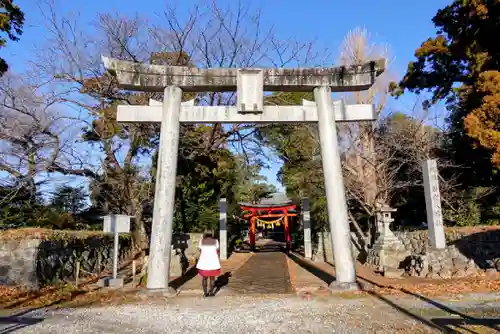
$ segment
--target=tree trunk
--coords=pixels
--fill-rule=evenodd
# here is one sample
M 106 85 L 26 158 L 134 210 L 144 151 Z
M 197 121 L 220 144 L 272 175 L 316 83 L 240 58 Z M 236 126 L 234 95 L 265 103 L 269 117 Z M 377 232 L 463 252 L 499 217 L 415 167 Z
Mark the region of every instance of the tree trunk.
M 187 217 L 186 212 L 186 204 L 183 192 L 182 193 L 182 189 L 179 193 L 181 198 L 180 199 L 181 221 L 182 219 L 182 230 L 184 234 L 185 234 L 189 233 L 189 229 Z
M 360 125 L 360 146 L 364 156 L 362 170 L 363 168 L 364 184 L 364 199 L 367 206 L 374 208 L 378 191 L 376 172 L 376 155 L 374 141 L 372 134 L 373 126 L 372 122 L 366 122 L 361 124 Z
M 359 239 L 357 240 L 361 247 L 366 251 L 367 249 L 367 238 L 360 227 L 358 223 L 350 211 L 348 213 L 351 222 L 355 228 Z
M 141 257 L 145 256 L 146 252 L 149 248 L 149 242 L 142 215 L 142 210 L 138 210 L 137 209 L 134 216 L 135 220 L 132 233 L 133 240 L 135 244 L 141 251 Z
M 360 149 L 363 156 L 363 160 L 361 168 L 363 177 L 362 181 L 363 183 L 363 197 L 366 207 L 370 208 L 371 212 L 367 212 L 370 216 L 368 224 L 368 236 L 366 240 L 370 245 L 373 244 L 374 238 L 374 234 L 375 220 L 373 214 L 376 210 L 376 204 L 379 191 L 376 166 L 377 160 L 376 158 L 375 145 L 373 137 L 373 122 L 364 122 L 360 124 Z

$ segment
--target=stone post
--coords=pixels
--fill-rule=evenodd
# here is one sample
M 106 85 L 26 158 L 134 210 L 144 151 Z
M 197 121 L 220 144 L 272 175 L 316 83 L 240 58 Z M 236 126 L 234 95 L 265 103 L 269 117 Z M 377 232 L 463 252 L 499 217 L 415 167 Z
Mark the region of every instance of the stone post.
M 167 86 L 164 91 L 163 110 L 161 126 L 160 138 L 155 191 L 153 216 L 147 285 L 147 289 L 168 289 L 170 263 L 171 261 L 171 253 L 172 233 L 175 199 L 176 173 L 180 125 L 179 121 L 180 117 L 182 91 L 179 87 L 173 86 Z
M 227 258 L 227 203 L 226 198 L 221 198 L 220 201 L 220 229 L 219 233 L 220 253 L 220 259 L 222 260 L 226 260 Z
M 358 289 L 359 287 L 356 281 L 356 276 L 355 265 L 351 249 L 350 231 L 344 186 L 337 135 L 335 116 L 335 112 L 332 101 L 331 88 L 323 86 L 314 88 L 314 97 L 317 105 L 318 119 L 318 127 L 320 139 L 322 162 L 325 184 L 325 189 L 327 200 L 327 209 L 335 261 L 335 271 L 336 281 L 331 283 L 330 288 L 333 290 L 341 289 L 346 290 Z
M 116 215 L 112 215 L 111 218 L 111 223 L 113 227 L 114 242 L 113 251 L 113 279 L 115 280 L 117 279 L 118 271 L 119 248 L 119 235 L 117 227 L 117 219 Z
M 426 208 L 429 233 L 429 245 L 433 248 L 442 249 L 446 248 L 446 242 L 443 223 L 439 184 L 439 172 L 438 172 L 436 160 L 427 160 L 423 162 L 423 173 Z
M 304 235 L 304 254 L 305 258 L 310 259 L 312 259 L 312 241 L 311 230 L 310 209 L 310 205 L 308 197 L 303 199 L 302 208 L 303 223 Z

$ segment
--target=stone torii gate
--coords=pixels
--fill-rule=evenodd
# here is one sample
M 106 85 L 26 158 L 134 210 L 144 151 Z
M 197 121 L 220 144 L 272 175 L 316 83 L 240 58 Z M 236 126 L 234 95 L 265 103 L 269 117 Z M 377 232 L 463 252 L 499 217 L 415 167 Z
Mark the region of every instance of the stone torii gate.
M 161 122 L 161 128 L 147 284 L 149 290 L 168 289 L 174 207 L 176 174 L 180 123 L 318 123 L 328 213 L 335 261 L 336 281 L 331 284 L 330 289 L 357 289 L 355 264 L 351 251 L 350 232 L 335 122 L 369 121 L 377 119 L 373 105 L 346 105 L 341 101 L 332 101 L 332 92 L 360 91 L 369 89 L 386 67 L 385 59 L 368 63 L 360 66 L 320 68 L 276 69 L 241 68 L 237 69 L 204 69 L 188 67 L 142 64 L 103 57 L 104 67 L 117 79 L 119 87 L 129 90 L 155 92 L 164 92 L 163 102 L 150 101 L 150 106 L 118 106 L 117 122 Z M 181 102 L 182 92 L 237 92 L 237 106 L 195 106 L 193 101 Z M 306 101 L 300 106 L 264 106 L 264 91 L 314 92 L 315 102 Z

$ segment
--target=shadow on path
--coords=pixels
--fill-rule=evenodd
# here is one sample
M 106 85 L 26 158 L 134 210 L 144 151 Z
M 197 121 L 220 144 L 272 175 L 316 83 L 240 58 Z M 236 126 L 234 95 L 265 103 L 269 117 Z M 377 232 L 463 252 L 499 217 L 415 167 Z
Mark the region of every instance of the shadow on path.
M 31 309 L 30 310 L 24 311 L 10 316 L 0 317 L 0 334 L 12 333 L 23 328 L 42 322 L 45 319 L 41 318 L 35 318 L 31 316 L 23 316 L 26 314 L 35 310 Z
M 213 292 L 215 296 L 221 289 L 229 284 L 229 280 L 232 276 L 231 272 L 225 272 L 224 274 L 216 278 L 215 282 L 214 283 L 214 290 Z
M 431 305 L 451 315 L 454 315 L 460 317 L 446 318 L 431 318 L 430 320 L 422 316 L 415 314 L 385 297 L 373 291 L 365 290 L 366 292 L 391 306 L 404 314 L 433 328 L 438 329 L 446 333 L 460 333 L 452 327 L 456 327 L 471 333 L 477 333 L 462 326 L 478 325 L 490 328 L 500 332 L 498 325 L 500 325 L 500 318 L 478 318 L 472 317 L 451 308 L 427 297 L 407 290 L 403 288 L 398 290 L 409 296 L 414 297 Z M 388 288 L 365 278 L 360 279 L 379 287 Z
M 292 253 L 288 254 L 288 255 L 290 259 L 291 259 L 297 264 L 315 276 L 329 285 L 332 282 L 336 280 L 335 276 L 331 274 L 326 272 Z
M 464 331 L 468 333 L 475 333 L 479 334 L 484 332 L 477 332 L 467 328 L 464 326 L 482 326 L 494 329 L 499 332 L 498 326 L 500 323 L 500 319 L 476 318 L 468 320 L 464 319 L 450 318 L 433 318 L 432 322 L 437 325 L 441 328 L 447 333 L 463 333 Z M 462 330 L 462 332 L 457 331 L 452 328 L 454 327 Z
M 448 326 L 454 326 L 466 330 L 466 329 L 460 326 L 465 325 L 478 325 L 487 327 L 495 330 L 500 332 L 500 318 L 480 318 L 472 317 L 451 308 L 436 301 L 424 296 L 407 290 L 403 288 L 399 290 L 408 295 L 412 296 L 433 306 L 441 310 L 450 314 L 455 315 L 462 319 L 452 318 L 434 318 L 430 320 L 437 325 L 448 329 Z
M 186 283 L 195 277 L 198 273 L 196 266 L 193 266 L 187 270 L 184 275 L 176 278 L 169 282 L 169 286 L 177 290 L 178 289 Z
M 500 318 L 480 318 L 472 317 L 451 308 L 425 296 L 415 293 L 403 288 L 397 290 L 402 292 L 408 296 L 416 298 L 429 304 L 442 311 L 454 316 L 453 318 L 434 318 L 428 319 L 420 315 L 414 313 L 378 293 L 367 288 L 363 288 L 367 283 L 380 288 L 393 288 L 389 286 L 385 286 L 364 277 L 357 276 L 357 282 L 362 286 L 362 290 L 374 297 L 382 301 L 402 313 L 424 324 L 431 328 L 437 329 L 445 333 L 461 333 L 452 328 L 454 327 L 470 333 L 477 333 L 463 326 L 483 326 L 494 330 L 500 333 Z M 303 259 L 292 253 L 288 255 L 292 260 L 315 276 L 329 284 L 336 279 L 333 275 L 316 266 L 308 260 Z

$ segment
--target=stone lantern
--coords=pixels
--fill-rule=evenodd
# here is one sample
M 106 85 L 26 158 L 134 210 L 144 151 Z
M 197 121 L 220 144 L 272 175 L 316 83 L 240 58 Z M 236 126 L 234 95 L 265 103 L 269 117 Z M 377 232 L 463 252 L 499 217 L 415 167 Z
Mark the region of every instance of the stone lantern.
M 394 220 L 391 215 L 398 210 L 387 206 L 379 206 L 376 212 L 377 236 L 377 240 L 376 238 L 375 244 L 385 241 L 387 242 L 394 241 L 391 239 L 395 239 L 399 240 L 390 229 L 390 225 Z
M 376 214 L 377 234 L 377 238 L 373 246 L 369 251 L 367 261 L 370 265 L 374 266 L 376 270 L 383 272 L 390 270 L 399 270 L 402 262 L 410 255 L 410 252 L 406 250 L 402 242 L 394 234 L 390 229 L 390 225 L 394 220 L 391 215 L 398 210 L 385 205 L 383 206 L 379 206 Z

